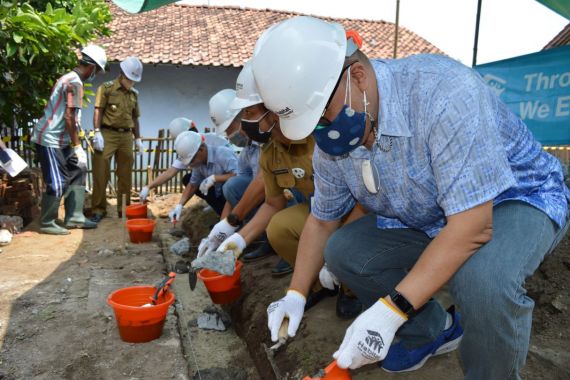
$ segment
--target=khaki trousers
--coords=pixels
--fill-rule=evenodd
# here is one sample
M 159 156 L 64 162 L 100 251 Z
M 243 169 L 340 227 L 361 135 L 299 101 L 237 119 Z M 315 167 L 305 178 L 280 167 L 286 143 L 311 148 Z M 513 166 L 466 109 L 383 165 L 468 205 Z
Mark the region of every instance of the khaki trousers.
M 104 148 L 103 152 L 95 151 L 92 158 L 93 168 L 93 182 L 92 209 L 94 214 L 106 215 L 106 188 L 110 178 L 110 162 L 114 155 L 116 163 L 117 187 L 117 208 L 119 212 L 122 210 L 122 195 L 125 194 L 126 201 L 126 205 L 130 205 L 130 196 L 132 185 L 132 170 L 134 161 L 133 150 L 133 137 L 132 133 L 114 131 L 109 129 L 100 129 L 104 139 Z

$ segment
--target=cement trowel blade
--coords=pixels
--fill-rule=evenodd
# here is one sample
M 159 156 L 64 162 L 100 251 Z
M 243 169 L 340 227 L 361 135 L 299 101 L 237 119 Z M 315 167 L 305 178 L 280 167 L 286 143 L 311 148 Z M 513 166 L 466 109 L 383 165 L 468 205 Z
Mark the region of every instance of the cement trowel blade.
M 191 268 L 190 269 L 188 273 L 189 283 L 190 289 L 193 291 L 195 289 L 197 281 L 197 274 L 195 270 Z

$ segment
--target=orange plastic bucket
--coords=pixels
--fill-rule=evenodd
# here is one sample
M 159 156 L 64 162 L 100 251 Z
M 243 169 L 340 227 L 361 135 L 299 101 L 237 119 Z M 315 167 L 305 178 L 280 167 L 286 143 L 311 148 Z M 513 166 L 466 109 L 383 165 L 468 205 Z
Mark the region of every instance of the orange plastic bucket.
M 213 303 L 218 304 L 223 304 L 231 302 L 237 299 L 241 295 L 240 272 L 243 264 L 238 260 L 236 263 L 236 268 L 232 276 L 228 276 L 222 275 L 217 272 L 207 269 L 203 269 L 198 272 L 198 278 L 203 281 L 208 291 Z
M 158 298 L 155 306 L 142 307 L 142 305 L 152 302 L 150 298 L 157 289 L 152 286 L 136 286 L 116 290 L 107 297 L 107 303 L 113 308 L 115 315 L 121 339 L 126 342 L 134 343 L 147 342 L 159 338 L 162 332 L 163 327 L 168 311 L 169 306 L 175 301 L 175 295 L 170 291 L 168 291 Z
M 131 242 L 135 243 L 139 243 L 148 242 L 152 240 L 153 231 L 156 225 L 156 221 L 151 219 L 131 219 L 126 221 L 126 225 L 128 230 Z
M 141 204 L 132 204 L 127 206 L 125 214 L 127 219 L 142 219 L 147 218 L 147 205 L 148 204 L 145 203 Z

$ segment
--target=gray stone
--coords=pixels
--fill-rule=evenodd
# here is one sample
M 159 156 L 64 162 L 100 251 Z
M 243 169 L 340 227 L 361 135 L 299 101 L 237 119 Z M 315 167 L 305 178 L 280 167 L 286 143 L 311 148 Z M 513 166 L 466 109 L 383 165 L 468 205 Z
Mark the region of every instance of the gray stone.
M 181 256 L 189 252 L 190 248 L 190 242 L 188 238 L 187 237 L 178 241 L 170 246 L 170 252 L 177 255 Z

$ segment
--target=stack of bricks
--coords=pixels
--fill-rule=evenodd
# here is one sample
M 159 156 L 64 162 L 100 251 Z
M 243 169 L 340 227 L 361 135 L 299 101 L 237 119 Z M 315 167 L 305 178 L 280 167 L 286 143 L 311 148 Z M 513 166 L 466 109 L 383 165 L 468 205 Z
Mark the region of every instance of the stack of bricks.
M 42 190 L 41 172 L 37 169 L 31 169 L 27 168 L 15 177 L 11 177 L 4 171 L 0 169 L 0 215 L 17 216 L 21 216 L 24 222 L 24 226 L 28 224 L 38 216 L 40 211 L 39 206 Z

